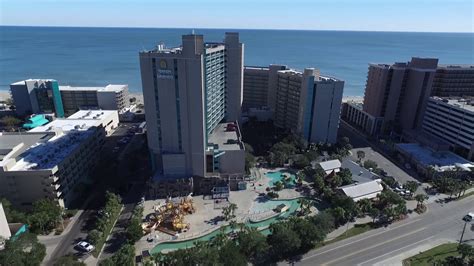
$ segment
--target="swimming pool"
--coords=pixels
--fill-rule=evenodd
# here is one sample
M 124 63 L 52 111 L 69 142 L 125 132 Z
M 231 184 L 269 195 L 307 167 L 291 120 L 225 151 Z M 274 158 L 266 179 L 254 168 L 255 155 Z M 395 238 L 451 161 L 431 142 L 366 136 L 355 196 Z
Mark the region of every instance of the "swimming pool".
M 263 229 L 259 231 L 266 235 L 268 235 L 270 232 L 267 227 L 271 224 L 280 220 L 285 219 L 294 214 L 300 205 L 297 198 L 292 200 L 272 200 L 272 202 L 276 202 L 276 205 L 283 203 L 291 205 L 288 211 L 283 213 L 280 215 L 258 222 L 247 222 L 246 225 L 250 227 Z M 196 241 L 208 241 L 217 235 L 222 231 L 218 227 L 216 230 L 208 234 L 195 239 L 179 241 L 180 242 L 167 242 L 161 243 L 155 246 L 150 252 L 151 254 L 155 254 L 168 249 L 173 250 L 193 247 Z M 229 226 L 224 226 L 224 233 L 228 233 L 233 229 Z
M 283 182 L 284 176 L 284 175 L 289 176 L 290 180 L 290 187 L 294 187 L 296 182 L 296 178 L 294 174 L 288 172 L 280 171 L 277 171 L 273 172 L 267 172 L 265 175 L 270 179 L 269 186 L 273 187 L 275 183 L 279 181 Z

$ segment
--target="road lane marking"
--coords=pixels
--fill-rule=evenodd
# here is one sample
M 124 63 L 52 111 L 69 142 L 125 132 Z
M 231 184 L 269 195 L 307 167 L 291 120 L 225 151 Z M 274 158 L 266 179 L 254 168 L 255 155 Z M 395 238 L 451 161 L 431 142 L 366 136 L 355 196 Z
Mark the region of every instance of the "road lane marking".
M 419 243 L 424 242 L 432 238 L 434 238 L 434 236 L 433 236 L 426 238 L 408 245 L 405 245 L 405 246 L 392 251 L 379 256 L 363 262 L 358 264 L 358 265 L 362 265 L 370 261 L 372 261 L 380 258 L 393 253 L 396 252 L 401 251 L 399 250 L 406 249 L 408 247 L 419 244 Z M 393 256 L 389 257 L 391 258 L 395 257 Z
M 418 229 L 399 236 L 382 242 L 357 251 L 355 252 L 350 253 L 343 256 L 339 257 L 338 258 L 325 263 L 326 264 L 330 264 L 334 262 L 354 255 L 360 253 L 374 248 L 385 244 L 413 234 L 424 230 L 427 228 L 425 227 Z
M 378 235 L 388 232 L 392 230 L 397 229 L 410 224 L 417 222 L 421 220 L 421 218 L 417 218 L 404 224 L 389 228 L 388 230 L 384 230 L 380 232 L 367 236 L 351 242 L 326 250 L 319 253 L 313 254 L 309 256 L 303 258 L 302 260 L 306 260 L 308 258 L 312 258 L 312 257 L 321 255 L 334 250 L 337 249 L 350 245 L 355 244 L 353 243 L 359 242 Z M 331 244 L 336 244 L 337 242 L 333 243 Z

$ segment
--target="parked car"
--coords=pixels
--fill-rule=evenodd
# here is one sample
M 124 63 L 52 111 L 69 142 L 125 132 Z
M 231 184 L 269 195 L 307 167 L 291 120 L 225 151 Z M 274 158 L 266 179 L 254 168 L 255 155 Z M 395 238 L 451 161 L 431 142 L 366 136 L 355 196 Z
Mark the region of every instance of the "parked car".
M 93 245 L 85 241 L 81 241 L 77 243 L 76 246 L 80 251 L 88 253 L 93 251 L 96 248 Z
M 474 212 L 471 212 L 469 213 L 463 217 L 463 220 L 467 222 L 471 222 L 474 218 Z

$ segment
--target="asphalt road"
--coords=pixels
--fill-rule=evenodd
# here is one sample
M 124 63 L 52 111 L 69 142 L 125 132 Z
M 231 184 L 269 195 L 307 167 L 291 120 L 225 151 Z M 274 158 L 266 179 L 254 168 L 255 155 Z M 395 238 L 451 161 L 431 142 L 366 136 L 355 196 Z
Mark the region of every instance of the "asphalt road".
M 77 257 L 83 259 L 90 255 L 79 252 L 74 248 L 76 243 L 87 238 L 88 232 L 92 229 L 96 213 L 101 206 L 103 195 L 100 195 L 102 189 L 96 188 L 98 189 L 90 194 L 90 203 L 77 219 L 70 231 L 61 237 L 53 240 L 47 240 L 44 244 L 55 244 L 60 241 L 50 257 L 50 261 L 45 263 L 47 265 L 52 265 L 53 261 L 58 258 L 68 254 L 73 254 Z M 129 128 L 140 123 L 128 123 L 122 124 L 111 136 L 107 137 L 101 152 L 103 157 L 117 157 L 124 153 L 126 149 L 129 145 L 118 145 L 117 141 L 126 135 Z M 121 147 L 116 153 L 111 150 L 115 147 Z
M 296 265 L 373 265 L 407 252 L 420 245 L 426 244 L 432 241 L 445 239 L 448 240 L 458 241 L 461 235 L 464 223 L 461 218 L 469 211 L 473 211 L 474 201 L 474 197 L 469 197 L 462 200 L 453 202 L 443 205 L 436 203 L 429 204 L 428 212 L 423 215 L 409 219 L 353 237 L 331 244 L 305 254 L 300 260 L 295 262 Z M 474 234 L 471 227 L 467 226 L 463 241 L 472 244 L 474 240 Z

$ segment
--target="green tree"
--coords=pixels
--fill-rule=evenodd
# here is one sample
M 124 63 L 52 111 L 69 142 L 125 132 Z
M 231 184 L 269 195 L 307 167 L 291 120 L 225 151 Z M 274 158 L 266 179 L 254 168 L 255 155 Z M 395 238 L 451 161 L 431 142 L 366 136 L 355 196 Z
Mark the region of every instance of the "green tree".
M 135 250 L 133 245 L 128 244 L 124 244 L 111 258 L 111 259 L 114 264 L 112 265 L 134 265 L 135 254 Z
M 330 183 L 331 187 L 336 188 L 342 185 L 343 181 L 341 177 L 337 174 L 334 174 L 330 179 Z
M 270 230 L 271 234 L 268 236 L 267 240 L 272 248 L 272 252 L 274 257 L 280 259 L 284 258 L 289 257 L 297 253 L 301 246 L 301 240 L 298 234 L 290 228 L 288 223 L 283 222 L 278 223 L 270 224 Z
M 339 207 L 335 207 L 337 208 L 332 209 L 332 214 L 335 219 L 336 224 L 339 225 L 345 224 L 348 221 L 346 212 L 343 208 Z
M 375 220 L 380 216 L 380 212 L 379 209 L 378 209 L 374 207 L 372 207 L 369 212 L 369 216 L 374 220 L 371 222 L 375 223 Z
M 315 191 L 319 194 L 321 194 L 323 191 L 325 187 L 325 184 L 323 176 L 319 175 L 320 174 L 315 174 L 313 177 L 313 187 Z
M 389 222 L 393 220 L 393 219 L 396 215 L 396 211 L 392 207 L 388 207 L 383 209 L 382 213 Z
M 94 229 L 89 232 L 88 237 L 87 237 L 89 242 L 94 245 L 97 244 L 103 233 L 96 229 Z
M 306 156 L 302 155 L 298 155 L 294 157 L 293 167 L 297 169 L 302 169 L 310 165 L 310 161 L 309 160 Z
M 348 185 L 353 183 L 352 176 L 352 172 L 347 168 L 341 168 L 339 173 L 336 173 L 341 177 L 342 181 L 342 184 L 343 186 Z
M 37 235 L 27 232 L 20 235 L 17 239 L 13 240 L 11 239 L 6 241 L 5 249 L 2 251 L 0 251 L 0 265 L 40 265 L 42 261 L 46 254 L 46 249 L 44 245 L 38 242 Z
M 299 170 L 301 171 L 298 171 L 296 176 L 297 180 L 297 182 L 300 186 L 302 184 L 305 179 L 306 175 L 304 172 L 305 171 Z
M 11 203 L 6 199 L 1 197 L 0 201 L 3 206 L 4 211 L 8 222 L 11 223 L 25 223 L 27 222 L 27 218 L 26 214 L 13 208 Z
M 407 181 L 404 185 L 404 187 L 410 191 L 412 195 L 414 193 L 415 193 L 419 186 L 419 184 L 415 181 Z
M 265 258 L 270 247 L 266 241 L 266 237 L 259 232 L 256 228 L 249 227 L 245 227 L 237 234 L 237 242 L 239 245 L 240 252 L 250 259 L 254 264 L 258 264 L 258 262 L 262 262 Z
M 424 201 L 428 199 L 428 196 L 424 194 L 417 194 L 414 198 L 417 202 L 417 207 L 419 206 L 423 206 Z
M 22 121 L 19 119 L 13 116 L 6 116 L 0 119 L 0 123 L 4 125 L 6 127 L 12 129 L 16 126 L 20 124 Z
M 235 217 L 235 212 L 237 209 L 238 208 L 236 204 L 232 203 L 230 203 L 230 204 L 222 209 L 222 214 L 226 222 L 227 221 L 234 219 L 236 216 Z
M 291 225 L 291 229 L 298 234 L 299 238 L 301 242 L 301 249 L 306 250 L 313 248 L 315 244 L 324 240 L 326 236 L 326 234 L 307 219 L 294 217 L 287 222 Z
M 459 244 L 457 248 L 457 251 L 461 254 L 461 258 L 463 261 L 467 258 L 474 257 L 474 249 L 471 245 L 462 243 L 464 244 Z
M 360 211 L 364 214 L 368 214 L 372 208 L 372 203 L 370 199 L 365 198 L 358 201 L 357 204 L 359 207 Z
M 376 169 L 377 167 L 377 163 L 375 161 L 369 160 L 365 160 L 363 166 L 364 164 L 364 168 L 369 169 Z
M 225 244 L 220 247 L 219 254 L 219 261 L 221 265 L 238 266 L 244 266 L 248 265 L 246 257 L 241 253 L 240 252 L 238 247 L 235 243 L 234 241 L 226 241 Z
M 284 182 L 278 181 L 274 183 L 274 190 L 276 191 L 280 191 L 285 187 L 283 183 Z
M 32 214 L 28 218 L 28 222 L 30 226 L 30 230 L 33 232 L 47 234 L 62 222 L 62 209 L 54 200 L 50 199 L 42 199 L 33 203 Z
M 321 231 L 327 234 L 333 230 L 335 229 L 335 219 L 333 215 L 332 215 L 330 211 L 323 211 L 310 218 L 311 222 Z
M 311 211 L 312 202 L 309 200 L 305 198 L 302 198 L 298 200 L 298 201 L 300 205 L 300 214 L 303 215 L 308 215 Z
M 286 143 L 282 142 L 279 142 L 272 146 L 270 150 L 270 154 L 272 154 L 269 164 L 276 166 L 283 166 L 284 163 L 288 160 L 290 156 L 296 153 L 296 148 L 291 144 Z

